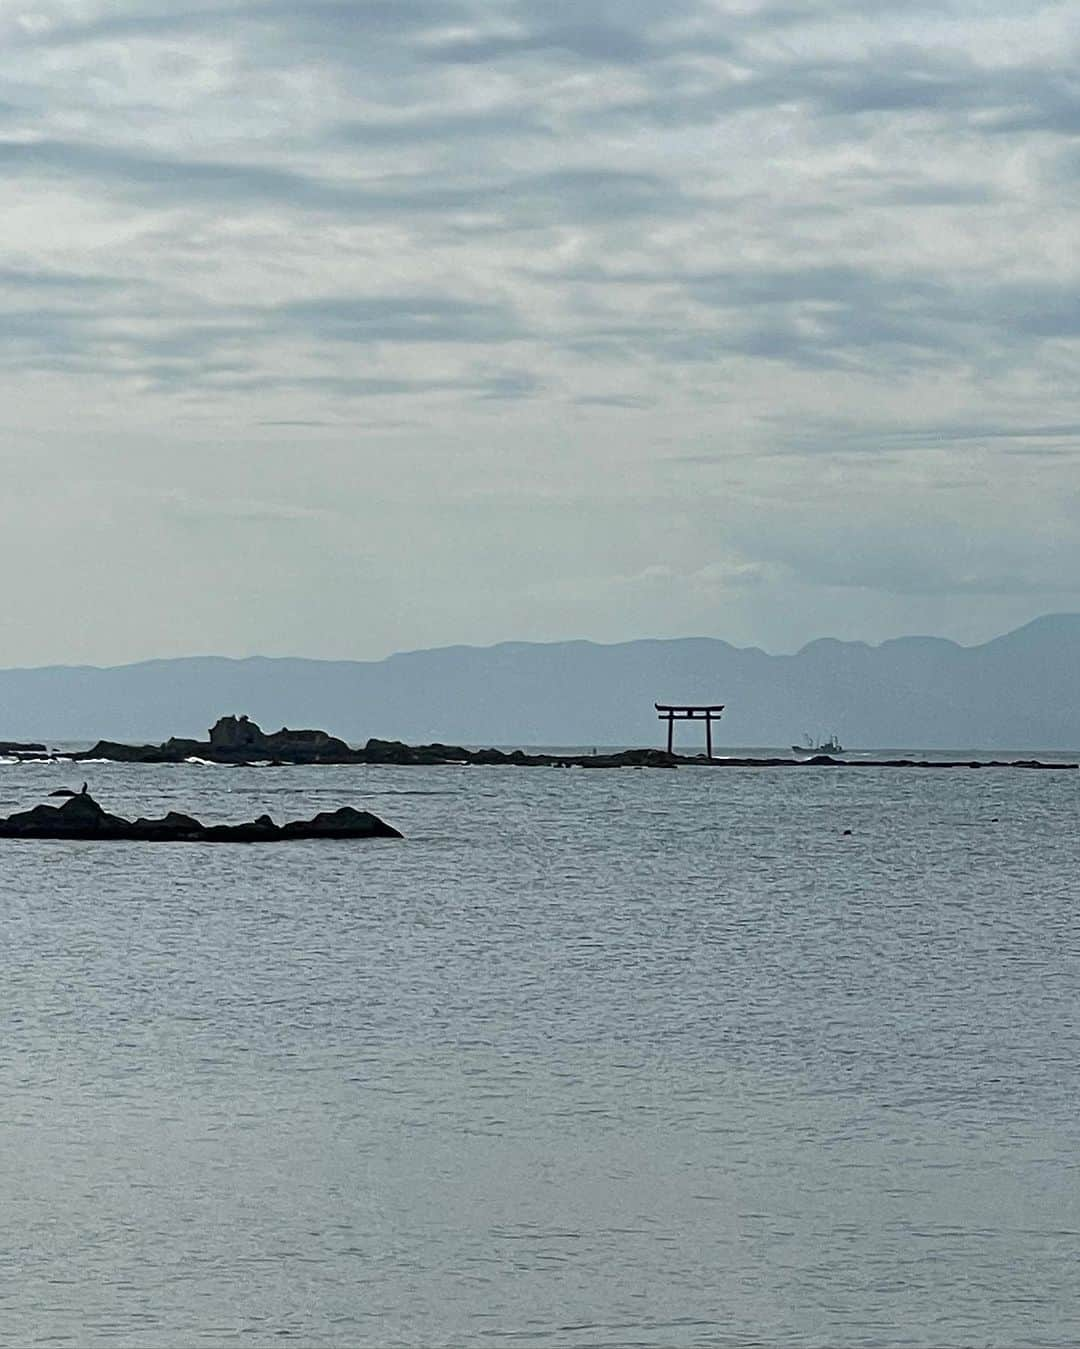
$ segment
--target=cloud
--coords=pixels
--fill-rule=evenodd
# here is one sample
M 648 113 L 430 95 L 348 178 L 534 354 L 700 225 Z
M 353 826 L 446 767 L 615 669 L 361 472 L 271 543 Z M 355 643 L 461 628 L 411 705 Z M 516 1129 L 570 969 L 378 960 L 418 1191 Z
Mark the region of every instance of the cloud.
M 726 531 L 727 540 L 755 559 L 754 573 L 812 589 L 818 586 L 838 591 L 860 591 L 895 597 L 1011 597 L 1080 592 L 1080 576 L 1075 569 L 1080 552 L 1075 540 L 1048 534 L 1041 557 L 1036 557 L 1013 536 L 975 533 L 950 515 L 946 502 L 923 502 L 922 519 L 910 522 L 903 534 L 883 528 L 885 513 L 871 506 L 861 519 L 837 520 L 824 538 L 807 511 L 786 508 L 780 512 L 786 528 L 752 539 L 737 524 Z
M 165 494 L 157 505 L 163 515 L 186 524 L 204 526 L 225 520 L 231 526 L 245 525 L 260 526 L 268 525 L 319 526 L 336 521 L 337 513 L 327 508 L 313 507 L 290 502 L 273 502 L 255 498 L 195 499 L 185 493 L 173 493 Z
M 65 294 L 84 301 L 90 297 L 100 297 L 104 292 L 128 290 L 132 283 L 124 278 L 99 274 L 66 272 L 29 267 L 5 266 L 0 268 L 0 288 L 10 296 L 39 301 L 51 294 Z
M 597 62 L 632 63 L 645 59 L 650 53 L 649 45 L 627 28 L 578 22 L 564 25 L 551 25 L 526 31 L 479 37 L 458 38 L 428 45 L 425 55 L 432 61 L 478 65 L 526 54 L 557 52 L 589 64 Z
M 362 147 L 405 147 L 437 143 L 442 145 L 469 146 L 478 141 L 550 139 L 557 133 L 545 121 L 542 110 L 499 104 L 481 110 L 452 113 L 434 111 L 418 114 L 412 111 L 398 117 L 373 116 L 340 124 L 335 130 L 342 143 Z
M 106 504 L 117 483 L 164 478 L 184 502 L 213 499 L 205 479 L 229 478 L 237 502 L 287 502 L 323 477 L 404 579 L 391 607 L 424 629 L 389 620 L 363 640 L 407 645 L 555 633 L 559 602 L 580 630 L 648 632 L 678 617 L 747 641 L 774 639 L 782 623 L 828 628 L 833 606 L 849 603 L 878 639 L 900 624 L 963 623 L 977 596 L 1002 617 L 1050 592 L 1080 554 L 1060 502 L 1076 500 L 1080 273 L 1074 250 L 1080 92 L 1069 6 L 974 0 L 904 5 L 866 0 L 589 0 L 176 0 L 43 0 L 0 15 L 0 169 L 5 181 L 5 238 L 0 250 L 0 389 L 16 441 L 77 477 L 87 464 L 74 442 L 91 441 L 102 467 L 84 499 Z M 397 492 L 421 547 L 415 558 L 397 552 L 403 527 L 386 504 Z M 471 569 L 492 592 L 483 614 L 455 578 Z M 296 553 L 296 586 L 319 585 L 309 551 Z M 529 605 L 541 579 L 555 577 L 543 617 Z M 347 567 L 324 563 L 347 608 Z M 231 560 L 241 590 L 250 562 L 238 549 Z M 303 456 L 287 454 L 290 426 L 302 432 Z
M 330 212 L 356 219 L 419 216 L 444 219 L 458 215 L 479 215 L 478 229 L 534 227 L 565 223 L 616 221 L 677 213 L 689 203 L 683 187 L 658 173 L 617 170 L 599 166 L 567 168 L 536 174 L 480 176 L 473 181 L 440 182 L 421 174 L 376 178 L 364 182 L 313 176 L 300 171 L 256 163 L 149 154 L 123 147 L 105 147 L 84 142 L 0 140 L 0 168 L 9 179 L 42 177 L 114 189 L 152 209 L 199 206 L 233 210 L 256 210 L 271 206 L 287 212 Z
M 491 303 L 477 303 L 436 295 L 340 296 L 298 301 L 277 308 L 276 319 L 285 328 L 297 328 L 319 336 L 350 343 L 391 342 L 487 343 L 510 340 L 523 334 L 515 314 L 507 307 Z
M 587 7 L 569 0 L 522 0 L 499 7 L 476 5 L 473 30 L 463 35 L 427 43 L 422 50 L 428 60 L 476 65 L 528 57 L 572 63 L 592 69 L 608 66 L 641 66 L 684 48 L 687 26 L 693 27 L 699 47 L 728 52 L 731 44 L 708 5 L 689 0 L 674 0 L 662 6 L 635 0 L 593 0 Z
M 250 0 L 246 3 L 200 3 L 165 6 L 118 1 L 81 20 L 70 21 L 63 6 L 40 6 L 34 21 L 16 20 L 8 31 L 24 47 L 58 48 L 200 35 L 230 27 L 242 36 L 269 27 L 294 37 L 300 33 L 316 36 L 338 47 L 351 36 L 370 38 L 379 35 L 394 41 L 468 16 L 469 8 L 452 0 L 310 0 L 301 7 L 284 0 Z
M 353 188 L 285 169 L 248 162 L 219 162 L 184 156 L 169 156 L 85 142 L 43 139 L 0 141 L 0 163 L 9 178 L 42 176 L 66 181 L 77 180 L 99 187 L 116 186 L 154 206 L 238 203 L 274 203 L 301 209 L 356 209 L 367 199 Z

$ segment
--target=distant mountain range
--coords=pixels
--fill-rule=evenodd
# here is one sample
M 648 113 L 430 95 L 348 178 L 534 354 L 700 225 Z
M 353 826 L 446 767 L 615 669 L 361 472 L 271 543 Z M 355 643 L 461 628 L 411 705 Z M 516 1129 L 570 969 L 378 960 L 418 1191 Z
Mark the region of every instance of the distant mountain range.
M 716 734 L 717 746 L 790 746 L 807 733 L 817 738 L 835 730 L 845 747 L 1032 749 L 1080 749 L 1080 614 L 1050 615 L 982 645 L 967 648 L 941 638 L 909 637 L 873 646 L 821 638 L 793 655 L 777 656 L 712 639 L 642 640 L 607 646 L 581 641 L 545 644 L 507 643 L 488 648 L 454 647 L 398 654 L 379 662 L 207 657 L 152 661 L 112 668 L 62 667 L 0 670 L 0 739 L 158 741 L 170 735 L 201 736 L 221 714 L 245 712 L 265 727 L 318 727 L 356 743 L 371 737 L 486 745 L 660 745 L 664 736 L 652 703 L 723 702 L 727 708 Z M 694 752 L 701 728 L 683 725 L 677 729 L 676 748 Z

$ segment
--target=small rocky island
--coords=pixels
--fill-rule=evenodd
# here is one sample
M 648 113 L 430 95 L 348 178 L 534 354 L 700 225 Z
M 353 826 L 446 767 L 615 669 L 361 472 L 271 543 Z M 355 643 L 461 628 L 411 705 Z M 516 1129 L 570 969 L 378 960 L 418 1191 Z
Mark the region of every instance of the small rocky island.
M 129 745 L 101 740 L 90 749 L 67 756 L 77 761 L 105 760 L 128 763 L 163 764 L 198 760 L 223 764 L 246 765 L 265 763 L 280 765 L 390 764 L 435 765 L 451 763 L 529 765 L 572 764 L 593 767 L 669 767 L 678 758 L 659 750 L 644 749 L 578 757 L 491 749 L 473 750 L 441 743 L 413 746 L 397 741 L 370 739 L 359 749 L 321 730 L 287 730 L 267 733 L 246 716 L 221 717 L 209 731 L 207 741 L 173 737 L 159 745 Z
M 104 740 L 100 741 L 89 750 L 71 755 L 74 760 L 106 759 L 111 761 L 137 763 L 178 763 L 191 759 L 240 764 L 265 761 L 294 764 L 356 763 L 358 755 L 345 742 L 319 730 L 290 730 L 286 728 L 268 734 L 246 716 L 224 716 L 209 731 L 207 741 L 174 737 L 159 745 L 130 745 Z
M 51 755 L 53 759 L 149 764 L 175 764 L 194 761 L 230 765 L 406 765 L 549 766 L 563 768 L 675 768 L 680 766 L 766 769 L 830 767 L 940 769 L 970 768 L 1077 769 L 1077 763 L 1033 760 L 855 759 L 819 754 L 808 758 L 683 755 L 655 748 L 639 748 L 607 753 L 575 754 L 474 749 L 437 742 L 421 745 L 373 738 L 357 749 L 324 731 L 286 729 L 267 733 L 246 716 L 224 716 L 215 723 L 205 741 L 174 737 L 158 745 L 130 745 L 102 740 L 86 751 Z
M 171 811 L 160 819 L 139 818 L 133 821 L 108 813 L 85 791 L 70 795 L 61 806 L 42 805 L 0 820 L 0 838 L 70 840 L 170 842 L 251 843 L 306 840 L 349 840 L 403 837 L 398 831 L 371 813 L 347 807 L 331 812 L 324 812 L 307 821 L 297 821 L 278 826 L 266 814 L 251 822 L 234 825 L 205 825 L 190 816 Z

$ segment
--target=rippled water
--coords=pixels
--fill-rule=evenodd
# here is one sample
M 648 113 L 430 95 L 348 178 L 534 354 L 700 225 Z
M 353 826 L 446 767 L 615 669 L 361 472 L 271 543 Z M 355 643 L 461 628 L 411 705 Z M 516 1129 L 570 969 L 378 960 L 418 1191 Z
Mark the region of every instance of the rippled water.
M 174 807 L 211 819 L 294 818 L 347 802 L 372 809 L 406 832 L 405 842 L 284 844 L 262 847 L 1 842 L 0 1210 L 5 1234 L 0 1341 L 13 1344 L 230 1345 L 1073 1345 L 1080 1341 L 1080 1226 L 1078 774 L 1011 771 L 766 770 L 256 769 L 93 766 L 91 788 L 109 809 L 146 813 Z M 0 768 L 0 813 L 30 806 L 83 772 L 29 764 Z

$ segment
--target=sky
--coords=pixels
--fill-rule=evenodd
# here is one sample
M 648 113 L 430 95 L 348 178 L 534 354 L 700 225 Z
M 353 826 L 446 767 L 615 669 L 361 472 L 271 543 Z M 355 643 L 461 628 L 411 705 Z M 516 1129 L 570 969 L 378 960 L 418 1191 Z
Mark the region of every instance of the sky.
M 0 556 L 7 585 L 0 617 L 0 664 L 101 663 L 200 653 L 362 658 L 451 643 L 708 635 L 782 652 L 824 635 L 875 642 L 913 632 L 977 643 L 1045 612 L 1080 609 L 1080 247 L 1080 38 L 1076 4 L 979 0 L 248 0 L 13 0 L 0 6 Z

